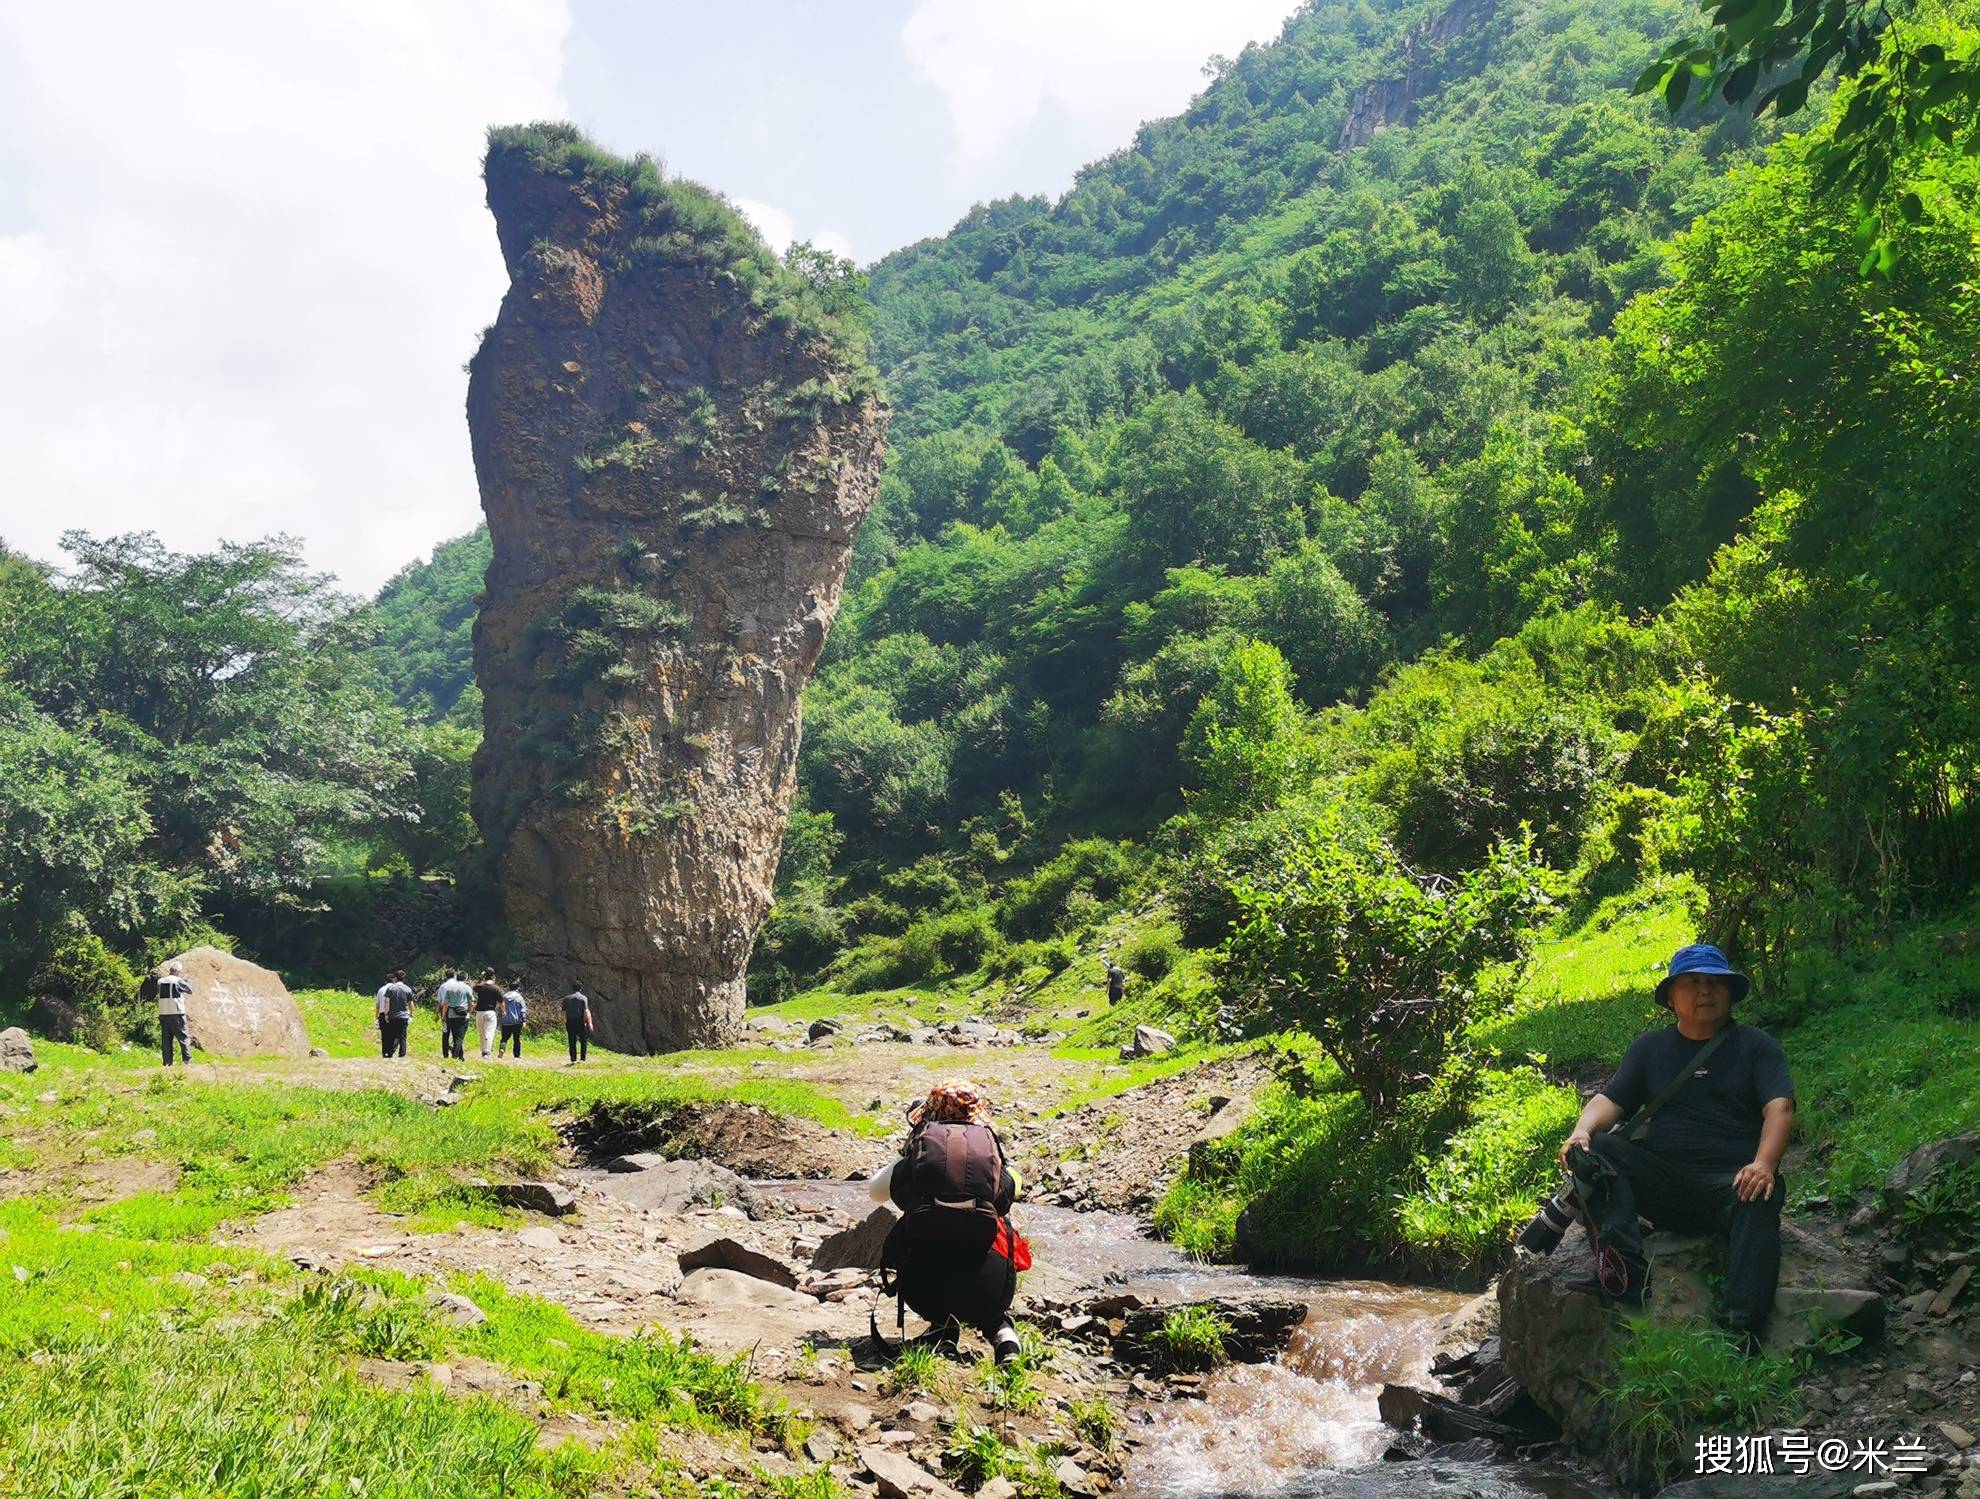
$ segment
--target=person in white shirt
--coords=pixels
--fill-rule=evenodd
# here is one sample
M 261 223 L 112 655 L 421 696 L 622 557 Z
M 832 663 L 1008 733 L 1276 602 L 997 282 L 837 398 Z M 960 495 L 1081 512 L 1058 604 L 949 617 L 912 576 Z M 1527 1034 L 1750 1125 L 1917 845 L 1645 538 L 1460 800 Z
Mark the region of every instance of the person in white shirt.
M 186 1001 L 193 988 L 184 976 L 182 962 L 174 959 L 168 966 L 167 973 L 157 980 L 157 1010 L 160 1028 L 161 1065 L 169 1068 L 172 1064 L 175 1039 L 184 1065 L 190 1065 L 187 1009 Z
M 443 1025 L 443 1057 L 464 1061 L 464 1044 L 472 1010 L 473 992 L 465 980 L 464 971 L 455 971 L 437 988 L 436 999 Z

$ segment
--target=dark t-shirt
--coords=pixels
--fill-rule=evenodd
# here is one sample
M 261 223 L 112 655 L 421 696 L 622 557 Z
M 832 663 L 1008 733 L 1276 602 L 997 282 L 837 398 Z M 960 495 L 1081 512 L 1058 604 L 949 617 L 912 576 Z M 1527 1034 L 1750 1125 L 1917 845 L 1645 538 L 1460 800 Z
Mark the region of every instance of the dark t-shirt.
M 412 1018 L 415 997 L 412 989 L 403 983 L 393 982 L 383 987 L 388 1009 L 387 1018 L 394 1020 L 408 1020 Z
M 502 1008 L 503 991 L 498 984 L 485 980 L 476 982 L 473 986 L 473 1007 L 477 1012 L 498 1011 Z
M 1650 1150 L 1713 1175 L 1731 1175 L 1752 1161 L 1757 1153 L 1764 1107 L 1775 1098 L 1795 1098 L 1786 1058 L 1778 1041 L 1752 1026 L 1739 1025 L 1707 1062 L 1703 1075 L 1695 1075 L 1655 1114 L 1642 1143 Z M 1629 1117 L 1655 1097 L 1695 1058 L 1708 1042 L 1689 1040 L 1673 1026 L 1638 1037 L 1629 1047 L 1618 1069 L 1601 1091 Z
M 580 991 L 574 991 L 564 997 L 562 1003 L 564 1016 L 568 1022 L 582 1022 L 588 1010 L 588 998 Z

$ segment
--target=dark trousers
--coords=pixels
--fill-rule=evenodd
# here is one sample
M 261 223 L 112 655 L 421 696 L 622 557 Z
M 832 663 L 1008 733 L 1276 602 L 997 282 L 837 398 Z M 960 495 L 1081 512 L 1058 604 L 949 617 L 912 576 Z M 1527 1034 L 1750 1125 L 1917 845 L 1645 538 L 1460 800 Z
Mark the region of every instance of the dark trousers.
M 380 1017 L 379 1024 L 381 1039 L 381 1053 L 384 1058 L 407 1056 L 407 1039 L 410 1020 L 405 1018 Z
M 443 1046 L 443 1057 L 464 1060 L 464 1041 L 471 1020 L 468 1014 L 457 1015 L 449 1014 L 444 1017 Z
M 524 1026 L 520 1023 L 515 1024 L 503 1024 L 500 1028 L 500 1035 L 496 1051 L 498 1056 L 512 1047 L 514 1057 L 521 1057 L 521 1039 Z
M 575 1063 L 581 1059 L 588 1059 L 588 1035 L 582 1018 L 566 1018 L 566 1031 L 570 1060 Z
M 163 1015 L 159 1017 L 160 1027 L 161 1065 L 169 1067 L 172 1061 L 175 1040 L 183 1062 L 189 1065 L 190 1056 L 186 1015 Z
M 1764 1328 L 1777 1288 L 1780 1258 L 1780 1214 L 1786 1186 L 1778 1176 L 1772 1197 L 1741 1203 L 1733 1190 L 1731 1173 L 1700 1172 L 1629 1141 L 1616 1132 L 1594 1136 L 1593 1152 L 1615 1171 L 1600 1174 L 1588 1204 L 1604 1244 L 1617 1250 L 1628 1265 L 1632 1284 L 1641 1285 L 1646 1258 L 1638 1218 L 1648 1218 L 1656 1228 L 1667 1231 L 1730 1234 L 1725 1313 L 1726 1322 L 1737 1330 L 1759 1332 Z
M 1007 1318 L 1016 1287 L 1016 1273 L 1009 1260 L 992 1249 L 908 1241 L 901 1246 L 898 1270 L 898 1293 L 910 1308 L 936 1327 L 952 1320 L 977 1329 L 988 1339 Z

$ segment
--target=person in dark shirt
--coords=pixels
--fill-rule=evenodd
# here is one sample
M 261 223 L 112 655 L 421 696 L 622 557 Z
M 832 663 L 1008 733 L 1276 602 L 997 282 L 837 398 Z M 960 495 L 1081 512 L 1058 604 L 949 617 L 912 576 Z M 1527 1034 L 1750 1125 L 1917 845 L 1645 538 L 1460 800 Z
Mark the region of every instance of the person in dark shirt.
M 570 1061 L 573 1066 L 583 1059 L 588 1059 L 588 1041 L 593 1028 L 589 999 L 580 989 L 575 989 L 564 997 L 562 1002 Z
M 492 968 L 488 968 L 472 986 L 472 1001 L 481 1059 L 489 1059 L 497 1036 L 504 995 Z
M 1598 1245 L 1597 1289 L 1631 1305 L 1642 1304 L 1649 1281 L 1638 1215 L 1663 1230 L 1731 1232 L 1724 1318 L 1734 1329 L 1757 1337 L 1772 1306 L 1779 1272 L 1782 1187 L 1778 1170 L 1794 1121 L 1794 1093 L 1784 1052 L 1774 1038 L 1732 1019 L 1731 1010 L 1751 986 L 1716 947 L 1699 943 L 1679 950 L 1656 991 L 1657 1002 L 1673 1012 L 1676 1024 L 1633 1041 L 1611 1079 L 1588 1101 L 1558 1155 L 1580 1184 Z M 1687 1070 L 1690 1078 L 1658 1107 L 1639 1138 L 1609 1129 L 1657 1098 Z M 1727 1028 L 1731 1031 L 1699 1068 L 1695 1060 Z
M 1109 1006 L 1120 1003 L 1124 997 L 1127 975 L 1113 959 L 1107 958 L 1105 976 Z

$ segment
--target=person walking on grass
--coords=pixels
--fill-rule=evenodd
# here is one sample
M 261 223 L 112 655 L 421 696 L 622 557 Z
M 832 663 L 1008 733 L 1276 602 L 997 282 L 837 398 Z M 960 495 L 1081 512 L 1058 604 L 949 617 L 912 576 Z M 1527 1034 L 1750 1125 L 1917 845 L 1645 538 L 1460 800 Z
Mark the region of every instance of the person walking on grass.
M 406 1056 L 408 1034 L 415 1002 L 413 990 L 406 984 L 404 970 L 393 970 L 376 994 L 376 1001 L 381 1039 L 381 1055 L 386 1058 Z
M 443 1058 L 464 1060 L 464 1041 L 470 1018 L 474 994 L 465 980 L 464 971 L 452 971 L 439 986 L 436 995 L 436 1004 L 442 1023 Z
M 191 985 L 185 977 L 181 961 L 173 960 L 168 966 L 167 972 L 156 981 L 156 1003 L 160 1029 L 161 1065 L 168 1068 L 172 1065 L 174 1043 L 178 1048 L 183 1064 L 190 1066 L 187 1006 L 186 1001 L 191 992 Z
M 477 1030 L 481 1059 L 487 1060 L 493 1051 L 504 998 L 502 988 L 496 981 L 494 968 L 487 968 L 472 987 L 474 1020 Z
M 1124 998 L 1127 976 L 1124 970 L 1110 956 L 1105 959 L 1107 996 L 1109 1006 L 1118 1005 Z
M 503 994 L 500 1015 L 500 1035 L 496 1053 L 503 1056 L 513 1045 L 513 1056 L 520 1060 L 522 1035 L 527 1016 L 527 1005 L 522 990 L 522 979 L 519 974 L 511 977 L 509 989 Z
M 593 1022 L 588 997 L 579 989 L 574 988 L 562 1001 L 570 1062 L 573 1066 L 581 1060 L 588 1060 L 588 1039 L 593 1030 Z

